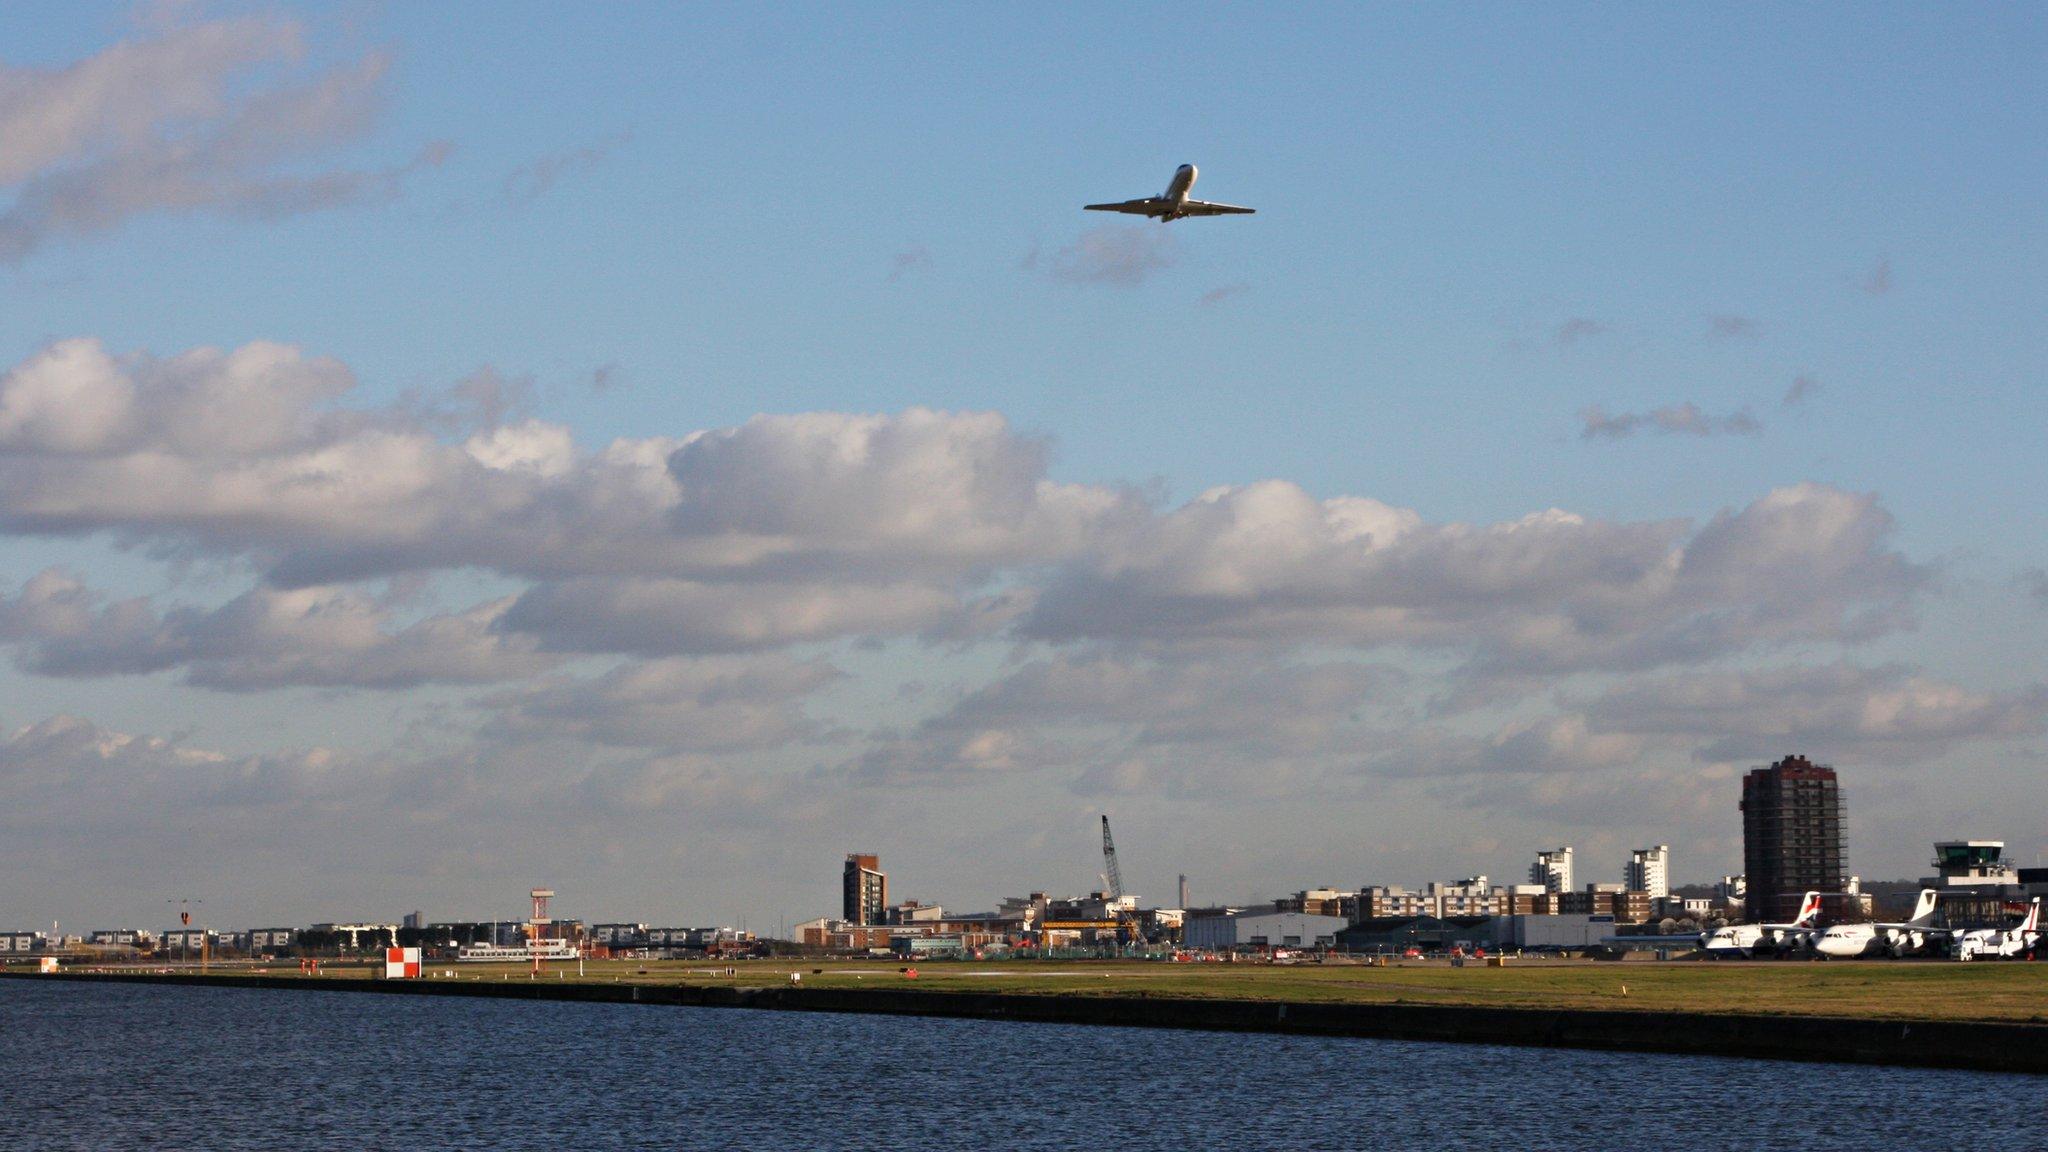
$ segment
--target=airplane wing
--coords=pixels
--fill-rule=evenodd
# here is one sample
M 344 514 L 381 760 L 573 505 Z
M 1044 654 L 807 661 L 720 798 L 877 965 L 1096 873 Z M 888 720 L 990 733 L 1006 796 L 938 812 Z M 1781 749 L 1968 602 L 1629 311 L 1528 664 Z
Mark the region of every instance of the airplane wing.
M 1114 203 L 1084 205 L 1084 210 L 1106 211 L 1142 215 L 1160 215 L 1168 209 L 1170 203 L 1163 198 L 1153 197 Z
M 1253 214 L 1256 210 L 1252 208 L 1204 201 L 1190 200 L 1181 207 L 1181 212 L 1189 216 L 1207 216 L 1233 214 Z

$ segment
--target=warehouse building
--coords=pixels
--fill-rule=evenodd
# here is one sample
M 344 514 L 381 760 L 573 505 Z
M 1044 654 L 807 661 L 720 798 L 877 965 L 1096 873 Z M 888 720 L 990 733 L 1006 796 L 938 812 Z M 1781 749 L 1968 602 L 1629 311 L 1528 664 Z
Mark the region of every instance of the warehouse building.
M 1257 912 L 1194 917 L 1185 921 L 1183 943 L 1189 949 L 1208 951 L 1291 948 L 1326 949 L 1336 947 L 1339 934 L 1348 926 L 1344 917 L 1261 910 Z

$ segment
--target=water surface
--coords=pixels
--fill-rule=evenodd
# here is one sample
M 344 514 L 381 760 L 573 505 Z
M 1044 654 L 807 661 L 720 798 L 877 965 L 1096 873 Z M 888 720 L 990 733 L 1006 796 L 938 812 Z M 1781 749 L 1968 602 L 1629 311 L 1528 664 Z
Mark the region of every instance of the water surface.
M 2048 1079 L 1987 1073 L 1798 1064 L 1737 1059 L 965 1020 L 455 998 L 0 980 L 0 1124 L 10 1148 L 89 1149 L 168 1144 L 216 1149 L 401 1148 L 551 1149 L 622 1146 L 642 1148 L 1427 1149 L 1841 1148 L 2040 1147 Z

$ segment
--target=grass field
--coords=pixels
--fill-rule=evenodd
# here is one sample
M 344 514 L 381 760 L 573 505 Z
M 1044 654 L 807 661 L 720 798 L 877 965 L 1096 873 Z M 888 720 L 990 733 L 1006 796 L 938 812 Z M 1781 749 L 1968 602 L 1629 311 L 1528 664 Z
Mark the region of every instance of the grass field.
M 1995 1020 L 2048 1023 L 2048 965 L 2012 962 L 1965 964 L 1942 962 L 1724 962 L 1608 963 L 1589 961 L 1513 962 L 1503 969 L 1416 961 L 1385 968 L 1350 965 L 1179 964 L 1105 961 L 918 962 L 914 981 L 894 962 L 737 961 L 730 964 L 707 961 L 589 961 L 580 980 L 654 984 L 784 985 L 797 972 L 806 987 L 913 987 L 921 991 L 1356 1002 L 1835 1016 L 1908 1019 Z M 430 966 L 429 979 L 526 980 L 522 966 L 443 964 Z M 575 964 L 553 964 L 541 979 L 578 981 Z M 326 968 L 327 976 L 364 976 L 362 965 Z M 293 967 L 280 974 L 301 979 Z

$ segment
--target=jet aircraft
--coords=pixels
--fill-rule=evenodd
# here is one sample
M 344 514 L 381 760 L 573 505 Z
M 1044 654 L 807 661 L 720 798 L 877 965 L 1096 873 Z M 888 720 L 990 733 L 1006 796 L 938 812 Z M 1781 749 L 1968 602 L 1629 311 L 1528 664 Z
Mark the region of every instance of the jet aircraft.
M 1772 950 L 1787 951 L 1793 947 L 1808 944 L 1816 934 L 1814 924 L 1821 909 L 1821 898 L 1818 892 L 1810 891 L 1804 894 L 1799 915 L 1789 924 L 1752 924 L 1730 925 L 1702 934 L 1699 947 L 1711 957 L 1732 955 L 1751 956 L 1762 945 Z
M 1938 941 L 1946 942 L 1950 935 L 1948 930 L 1934 926 L 1938 892 L 1931 888 L 1921 890 L 1911 917 L 1905 922 L 1840 924 L 1828 928 L 1813 943 L 1814 949 L 1824 957 L 1849 958 L 1880 954 L 1898 957 L 1919 953 Z
M 1116 212 L 1157 218 L 1163 223 L 1190 216 L 1207 216 L 1255 213 L 1253 208 L 1190 199 L 1189 193 L 1198 176 L 1198 169 L 1192 164 L 1182 164 L 1176 170 L 1163 195 L 1112 203 L 1084 205 L 1085 210 Z
M 2010 928 L 1984 928 L 1957 932 L 1951 941 L 1951 954 L 1955 959 L 1966 961 L 1984 957 L 2009 958 L 2027 955 L 2038 945 L 2041 935 L 2039 930 L 2041 898 L 2035 897 L 2025 918 L 2018 926 Z

